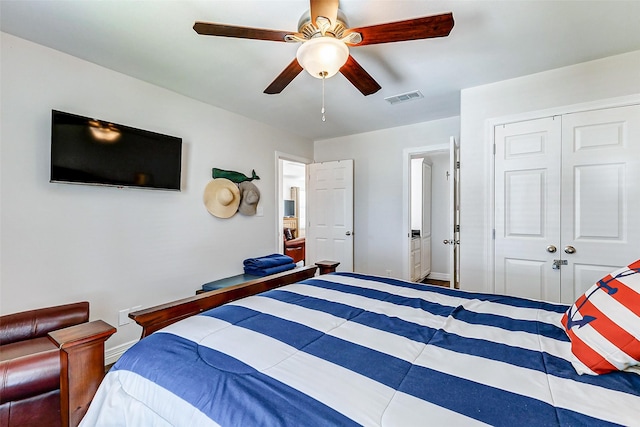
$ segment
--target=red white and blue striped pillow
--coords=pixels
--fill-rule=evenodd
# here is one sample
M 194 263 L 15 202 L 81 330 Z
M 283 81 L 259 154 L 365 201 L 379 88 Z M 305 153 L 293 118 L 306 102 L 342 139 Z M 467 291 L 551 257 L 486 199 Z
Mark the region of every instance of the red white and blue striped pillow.
M 571 341 L 571 349 L 576 359 L 572 363 L 578 374 L 598 374 L 627 369 L 640 364 L 640 259 L 625 267 L 615 271 L 601 279 L 582 295 L 577 300 L 563 316 L 562 323 Z

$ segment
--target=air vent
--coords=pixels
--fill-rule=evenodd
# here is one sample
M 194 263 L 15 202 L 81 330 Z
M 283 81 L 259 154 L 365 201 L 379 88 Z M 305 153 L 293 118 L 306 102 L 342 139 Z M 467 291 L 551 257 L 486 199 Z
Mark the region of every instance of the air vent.
M 418 99 L 423 98 L 423 95 L 419 91 L 415 91 L 388 97 L 384 99 L 392 105 L 394 105 L 405 102 Z

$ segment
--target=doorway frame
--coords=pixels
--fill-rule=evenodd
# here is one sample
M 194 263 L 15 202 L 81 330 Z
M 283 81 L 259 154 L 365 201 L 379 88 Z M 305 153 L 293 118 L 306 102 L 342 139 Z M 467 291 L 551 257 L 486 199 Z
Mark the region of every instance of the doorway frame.
M 282 188 L 283 184 L 283 161 L 290 161 L 300 163 L 307 165 L 314 162 L 313 160 L 308 158 L 280 151 L 275 151 L 275 169 L 276 173 L 275 186 L 276 184 L 275 193 L 276 216 L 275 219 L 275 244 L 276 252 L 283 253 L 283 233 L 282 220 L 284 216 L 284 197 Z M 305 169 L 305 176 L 306 174 L 306 167 Z M 305 199 L 305 206 L 307 202 Z
M 411 180 L 411 159 L 422 155 L 426 156 L 441 153 L 449 153 L 449 143 L 444 144 L 439 144 L 416 147 L 412 147 L 403 149 L 403 193 L 402 197 L 403 203 L 402 212 L 402 228 L 406 234 L 402 239 L 406 239 L 402 253 L 402 278 L 411 281 L 411 265 L 410 261 L 411 257 L 411 212 L 410 208 Z
M 496 126 L 542 118 L 603 109 L 621 107 L 640 104 L 640 94 L 609 98 L 579 103 L 559 106 L 492 118 L 485 120 L 485 152 L 489 154 L 489 162 L 487 186 L 485 190 L 488 195 L 485 208 L 489 226 L 485 229 L 486 255 L 486 282 L 488 286 L 488 292 L 495 293 L 495 241 L 493 235 L 495 228 L 495 158 L 494 154 L 495 130 Z

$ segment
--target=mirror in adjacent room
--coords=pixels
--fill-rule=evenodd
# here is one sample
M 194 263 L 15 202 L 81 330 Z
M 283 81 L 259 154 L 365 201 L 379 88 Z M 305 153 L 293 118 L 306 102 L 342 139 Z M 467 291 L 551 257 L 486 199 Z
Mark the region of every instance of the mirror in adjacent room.
M 410 220 L 411 232 L 410 237 L 409 272 L 411 281 L 448 285 L 451 279 L 451 273 L 449 263 L 450 247 L 442 242 L 449 239 L 449 181 L 450 177 L 449 152 L 443 150 L 412 154 L 410 161 Z

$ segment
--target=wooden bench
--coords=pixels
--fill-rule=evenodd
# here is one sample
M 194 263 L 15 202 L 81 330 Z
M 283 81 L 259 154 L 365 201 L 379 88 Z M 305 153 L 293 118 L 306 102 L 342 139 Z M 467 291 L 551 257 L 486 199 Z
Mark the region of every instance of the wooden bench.
M 247 274 L 240 274 L 233 276 L 227 277 L 203 284 L 201 290 L 196 290 L 196 294 L 217 290 L 233 286 L 254 280 L 260 279 L 261 277 Z

